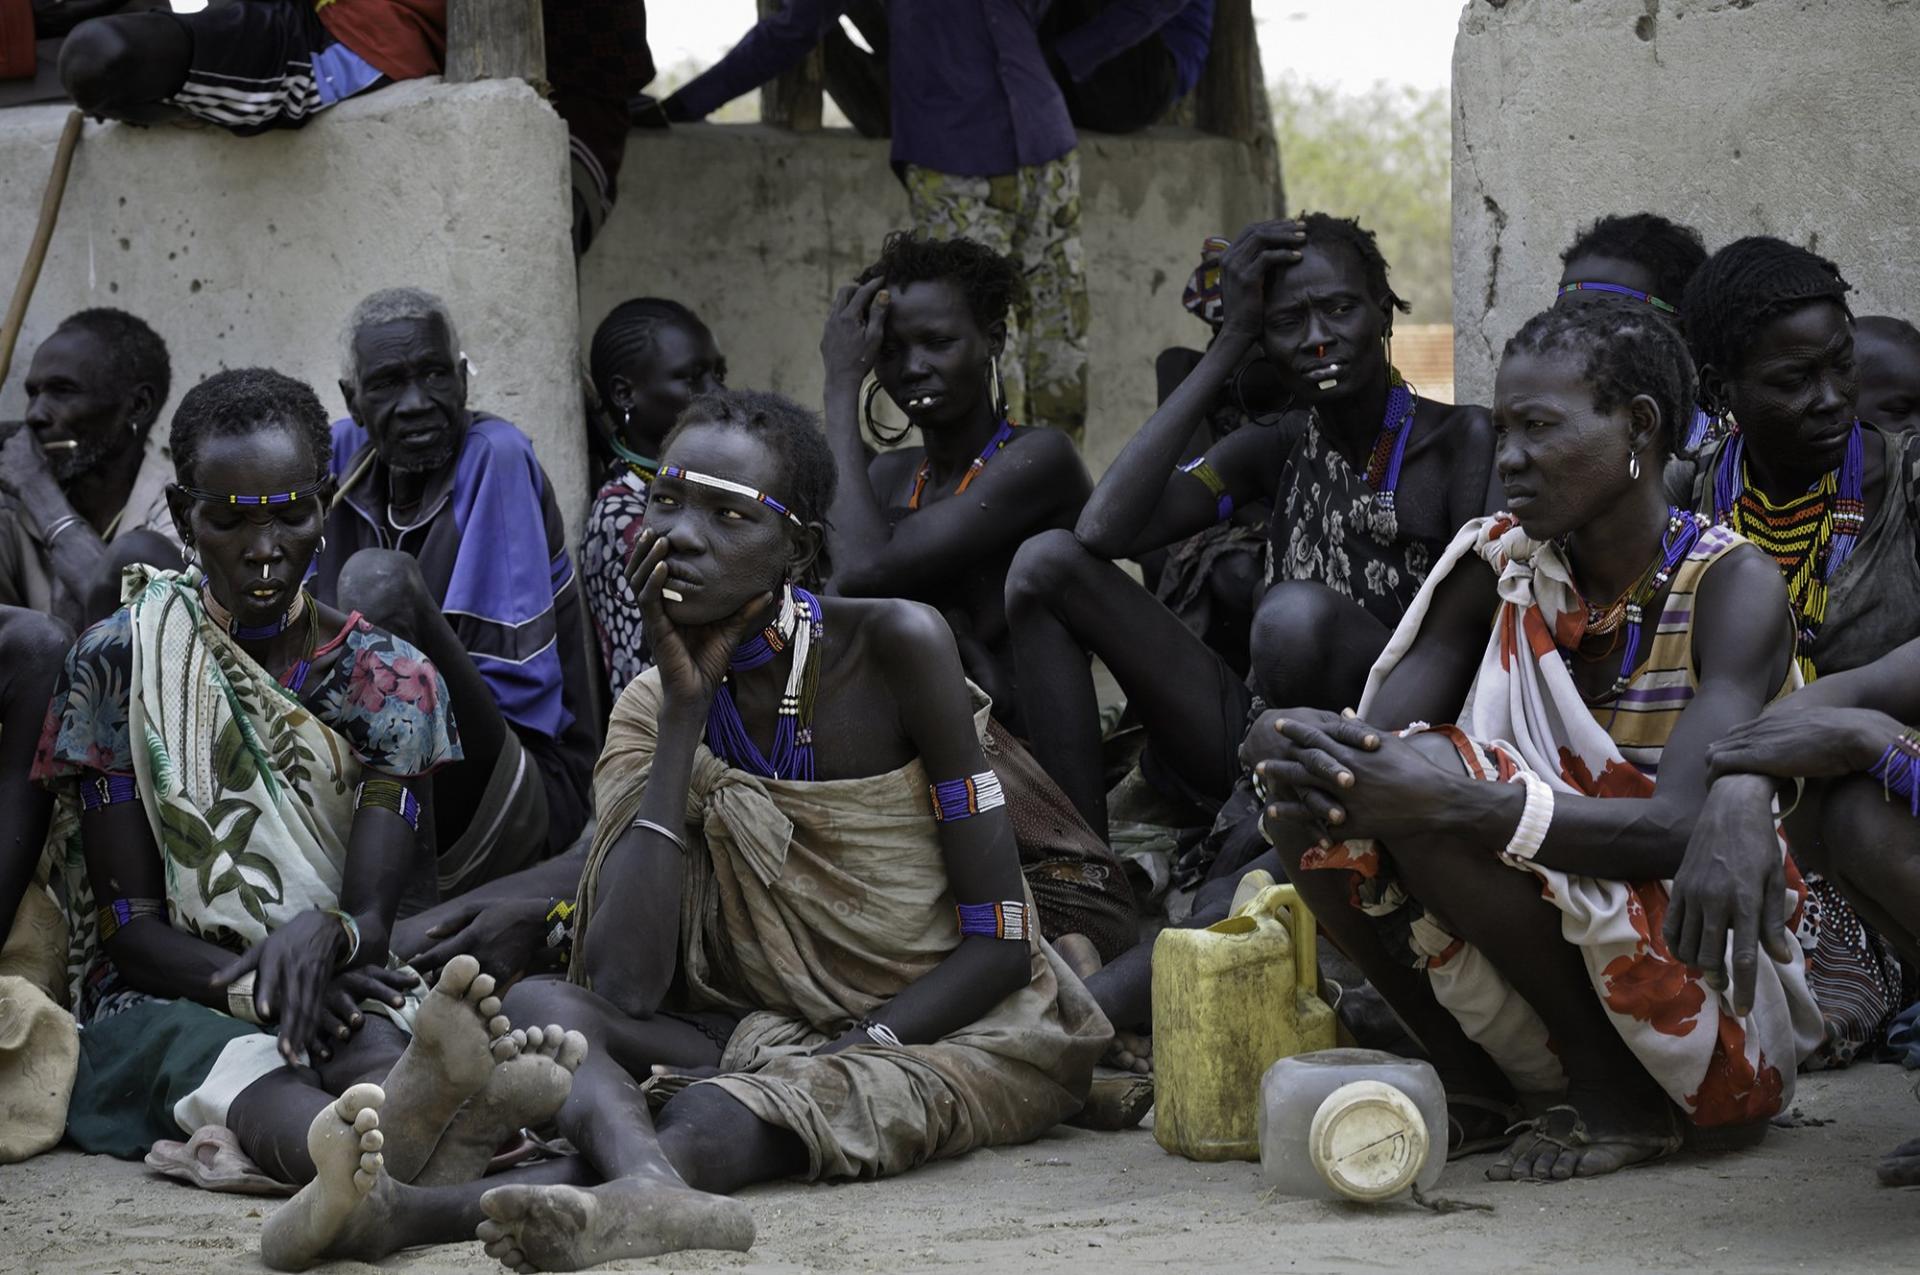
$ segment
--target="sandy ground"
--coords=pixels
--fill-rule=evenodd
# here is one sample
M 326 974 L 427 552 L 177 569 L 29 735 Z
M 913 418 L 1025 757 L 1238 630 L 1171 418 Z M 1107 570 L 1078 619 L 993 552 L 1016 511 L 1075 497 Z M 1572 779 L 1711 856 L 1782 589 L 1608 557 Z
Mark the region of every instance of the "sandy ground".
M 1450 1166 L 1436 1195 L 1494 1205 L 1492 1211 L 1434 1215 L 1406 1203 L 1374 1208 L 1269 1198 L 1256 1164 L 1197 1165 L 1163 1153 L 1147 1131 L 1103 1135 L 1064 1130 L 1028 1147 L 986 1151 L 885 1183 L 763 1187 L 750 1192 L 760 1238 L 750 1256 L 703 1254 L 620 1264 L 607 1269 L 679 1271 L 927 1270 L 1112 1272 L 1146 1270 L 1542 1270 L 1843 1271 L 1914 1270 L 1920 1257 L 1920 1189 L 1882 1189 L 1871 1172 L 1877 1154 L 1920 1132 L 1914 1073 L 1875 1064 L 1801 1080 L 1795 1108 L 1823 1125 L 1775 1130 L 1756 1148 L 1714 1155 L 1688 1153 L 1669 1163 L 1588 1182 L 1549 1186 L 1487 1183 L 1482 1158 Z M 0 1270 L 90 1273 L 257 1270 L 258 1201 L 211 1195 L 154 1178 L 140 1166 L 63 1151 L 0 1170 Z M 419 1275 L 496 1270 L 475 1243 L 405 1254 L 378 1267 L 344 1263 L 328 1270 Z

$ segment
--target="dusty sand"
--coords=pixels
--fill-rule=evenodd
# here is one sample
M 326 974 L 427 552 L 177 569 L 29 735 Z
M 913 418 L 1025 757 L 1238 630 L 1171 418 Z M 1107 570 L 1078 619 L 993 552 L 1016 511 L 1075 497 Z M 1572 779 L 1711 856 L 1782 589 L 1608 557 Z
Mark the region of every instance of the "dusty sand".
M 1874 1065 L 1801 1080 L 1795 1108 L 1827 1125 L 1773 1130 L 1757 1148 L 1712 1156 L 1690 1153 L 1664 1165 L 1556 1187 L 1485 1183 L 1483 1158 L 1450 1166 L 1437 1195 L 1492 1204 L 1495 1211 L 1434 1216 L 1406 1203 L 1377 1208 L 1269 1199 L 1255 1164 L 1197 1165 L 1163 1153 L 1148 1132 L 1100 1135 L 1064 1130 L 1028 1147 L 982 1152 L 887 1183 L 764 1187 L 750 1192 L 760 1239 L 750 1256 L 696 1255 L 618 1264 L 622 1270 L 784 1272 L 807 1270 L 1132 1271 L 1251 1270 L 1864 1271 L 1920 1267 L 1920 1189 L 1882 1189 L 1871 1172 L 1877 1154 L 1920 1132 L 1914 1073 Z M 63 1151 L 0 1170 L 0 1269 L 81 1273 L 258 1270 L 259 1202 L 208 1194 L 152 1177 L 140 1166 Z M 431 1275 L 499 1270 L 474 1243 L 407 1254 L 376 1267 L 346 1263 L 327 1270 Z

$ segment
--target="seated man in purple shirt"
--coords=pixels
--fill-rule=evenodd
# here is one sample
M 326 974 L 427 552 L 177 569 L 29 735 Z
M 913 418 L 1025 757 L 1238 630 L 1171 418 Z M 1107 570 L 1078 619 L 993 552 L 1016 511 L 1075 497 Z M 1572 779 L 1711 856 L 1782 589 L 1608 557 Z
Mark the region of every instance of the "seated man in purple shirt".
M 450 314 L 440 299 L 417 288 L 396 288 L 374 293 L 358 304 L 347 326 L 342 391 L 352 418 L 334 423 L 332 473 L 340 485 L 315 565 L 312 590 L 323 601 L 405 637 L 426 652 L 445 680 L 466 757 L 435 772 L 432 783 L 439 890 L 448 897 L 567 849 L 585 823 L 599 739 L 592 715 L 583 608 L 553 490 L 527 436 L 508 421 L 467 408 L 467 367 Z
M 1086 416 L 1088 299 L 1079 230 L 1079 173 L 1074 126 L 1041 46 L 1039 27 L 1046 0 L 886 0 L 893 161 L 907 188 L 914 227 L 940 238 L 967 237 L 1015 259 L 1027 280 L 1028 297 L 1009 327 L 1005 356 L 999 366 L 1011 417 L 1022 424 L 1052 426 L 1080 440 Z M 780 12 L 762 20 L 717 64 L 662 104 L 670 121 L 695 120 L 801 62 L 853 0 L 789 0 Z M 1147 34 L 1151 26 L 1130 39 L 1083 54 L 1087 71 Z M 1188 0 L 1154 0 L 1132 7 L 1178 10 Z

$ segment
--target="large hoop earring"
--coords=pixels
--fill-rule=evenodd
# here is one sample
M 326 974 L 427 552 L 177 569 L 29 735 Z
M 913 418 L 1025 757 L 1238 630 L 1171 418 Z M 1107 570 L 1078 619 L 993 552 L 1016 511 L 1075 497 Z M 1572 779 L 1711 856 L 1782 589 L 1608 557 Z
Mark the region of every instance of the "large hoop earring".
M 998 354 L 992 354 L 989 363 L 989 393 L 993 408 L 993 414 L 996 421 L 1005 421 L 1007 417 L 1007 399 L 1003 380 L 998 363 Z
M 1640 477 L 1641 471 L 1637 453 L 1630 453 L 1630 458 L 1629 473 L 1630 479 L 1637 481 Z
M 1391 329 L 1389 328 L 1383 334 L 1382 340 L 1385 362 L 1390 372 L 1394 369 L 1391 341 Z
M 869 435 L 883 447 L 891 447 L 903 442 L 910 430 L 911 426 L 903 426 L 897 431 L 890 433 L 882 428 L 876 418 L 873 409 L 875 400 L 883 386 L 875 379 L 869 385 L 864 398 L 862 414 Z

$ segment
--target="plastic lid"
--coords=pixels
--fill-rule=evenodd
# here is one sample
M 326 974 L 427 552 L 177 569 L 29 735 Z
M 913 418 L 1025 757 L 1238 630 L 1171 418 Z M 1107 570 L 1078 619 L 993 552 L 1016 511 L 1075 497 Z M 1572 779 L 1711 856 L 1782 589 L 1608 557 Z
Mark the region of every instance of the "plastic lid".
M 1366 1080 L 1349 1083 L 1331 1093 L 1317 1108 L 1308 1136 L 1310 1160 L 1329 1186 L 1344 1197 L 1374 1203 L 1395 1196 L 1413 1183 L 1427 1159 L 1429 1144 L 1425 1122 L 1413 1101 L 1397 1087 L 1378 1081 Z

